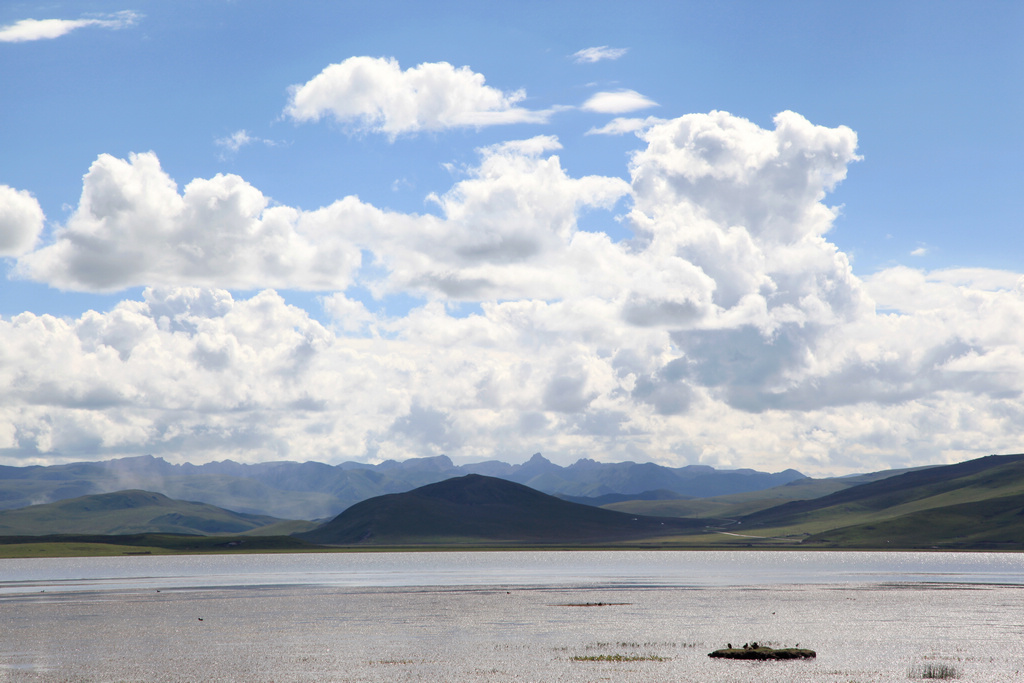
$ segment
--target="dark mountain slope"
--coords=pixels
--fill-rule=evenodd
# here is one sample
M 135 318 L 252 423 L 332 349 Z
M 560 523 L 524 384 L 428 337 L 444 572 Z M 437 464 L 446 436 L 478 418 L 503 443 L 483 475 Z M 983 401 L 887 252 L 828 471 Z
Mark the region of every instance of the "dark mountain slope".
M 428 485 L 406 493 L 381 496 L 356 504 L 331 521 L 310 532 L 296 536 L 311 543 L 338 545 L 357 544 L 393 545 L 480 542 L 554 543 L 603 543 L 691 533 L 703 528 L 707 520 L 666 519 L 637 516 L 568 502 L 507 480 L 473 474 Z
M 45 504 L 0 512 L 0 535 L 7 536 L 62 534 L 130 534 L 149 533 L 214 534 L 248 532 L 282 520 L 270 517 L 237 513 L 206 504 L 174 500 L 161 494 L 134 490 L 92 495 Z
M 784 527 L 813 521 L 822 525 L 834 518 L 842 526 L 842 520 L 861 516 L 891 518 L 924 510 L 1024 493 L 1024 454 L 999 456 L 990 456 L 956 464 L 911 471 L 903 474 L 849 488 L 815 499 L 794 501 L 742 517 L 742 524 L 747 528 Z

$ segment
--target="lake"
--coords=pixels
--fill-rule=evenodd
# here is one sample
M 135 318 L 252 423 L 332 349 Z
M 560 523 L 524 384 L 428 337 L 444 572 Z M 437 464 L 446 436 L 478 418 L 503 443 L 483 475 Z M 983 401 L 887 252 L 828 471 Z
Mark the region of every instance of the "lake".
M 964 681 L 1024 681 L 1024 555 L 985 553 L 884 553 L 779 551 L 553 551 L 547 552 L 379 553 L 91 558 L 0 560 L 0 681 L 550 681 L 853 682 L 914 680 L 926 672 L 953 671 Z M 812 661 L 752 663 L 709 659 L 707 653 L 717 648 L 751 642 L 813 648 L 819 655 Z

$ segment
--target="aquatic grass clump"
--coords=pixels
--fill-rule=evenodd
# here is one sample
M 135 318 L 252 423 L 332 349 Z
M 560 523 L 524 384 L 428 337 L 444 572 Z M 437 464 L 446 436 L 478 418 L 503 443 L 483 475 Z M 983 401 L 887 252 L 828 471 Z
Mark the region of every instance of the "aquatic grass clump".
M 912 667 L 909 673 L 909 677 L 917 679 L 946 680 L 958 679 L 960 676 L 960 672 L 956 667 L 951 664 L 940 662 L 928 662 Z
M 586 650 L 620 648 L 640 648 L 677 647 L 692 648 L 697 647 L 697 643 L 656 642 L 652 641 L 646 641 L 642 643 L 633 641 L 603 642 L 600 641 L 583 646 Z M 569 649 L 563 647 L 562 650 Z
M 593 602 L 584 602 L 582 603 L 562 603 L 553 605 L 559 607 L 597 607 L 620 606 L 628 606 L 633 603 Z
M 649 654 L 645 655 L 602 654 L 598 655 L 578 655 L 571 657 L 572 661 L 603 662 L 627 662 L 650 661 L 668 661 L 668 659 L 657 655 Z

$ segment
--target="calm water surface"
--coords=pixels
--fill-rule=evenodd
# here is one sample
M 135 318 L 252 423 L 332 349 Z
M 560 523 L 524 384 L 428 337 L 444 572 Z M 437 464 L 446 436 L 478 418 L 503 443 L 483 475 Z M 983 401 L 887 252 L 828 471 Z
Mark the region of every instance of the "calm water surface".
M 0 560 L 0 681 L 584 681 L 821 682 L 910 681 L 927 667 L 947 666 L 965 681 L 1024 681 L 1024 556 L 1015 554 L 766 552 L 621 552 L 414 553 L 147 557 L 68 559 Z M 708 659 L 709 650 L 750 641 L 815 648 L 818 658 L 807 662 L 751 663 Z M 590 661 L 602 655 L 623 657 L 626 661 Z

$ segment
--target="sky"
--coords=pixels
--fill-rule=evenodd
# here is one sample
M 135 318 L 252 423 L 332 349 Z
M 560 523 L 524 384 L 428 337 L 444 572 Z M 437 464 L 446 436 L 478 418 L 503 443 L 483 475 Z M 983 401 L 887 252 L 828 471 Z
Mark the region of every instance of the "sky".
M 959 1 L 397 2 L 240 0 L 13 2 L 0 10 L 0 465 L 42 465 L 150 454 L 175 462 L 379 461 L 446 454 L 454 460 L 523 462 L 536 452 L 563 466 L 582 458 L 842 475 L 1023 451 L 1024 415 L 1024 3 Z

